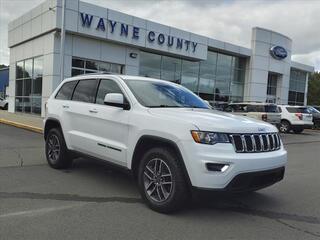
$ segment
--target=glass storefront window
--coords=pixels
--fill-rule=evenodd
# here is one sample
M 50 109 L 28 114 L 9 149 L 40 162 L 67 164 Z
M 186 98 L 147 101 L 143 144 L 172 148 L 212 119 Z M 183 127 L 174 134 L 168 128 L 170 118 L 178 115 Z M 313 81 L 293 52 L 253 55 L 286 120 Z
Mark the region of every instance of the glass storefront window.
M 33 63 L 33 59 L 27 59 L 29 60 L 25 60 L 24 63 L 24 76 L 22 77 L 27 78 L 32 78 L 33 74 L 32 75 Z
M 105 72 L 110 72 L 120 74 L 122 74 L 124 69 L 122 65 L 114 63 L 103 62 L 83 59 L 73 58 L 72 60 L 72 64 L 71 75 L 74 76 L 92 73 Z
M 181 85 L 185 86 L 185 87 L 194 92 L 197 92 L 198 90 L 198 84 L 199 66 L 199 62 L 195 62 L 184 60 L 183 59 L 182 64 L 181 81 Z
M 172 57 L 145 52 L 140 52 L 140 71 L 139 75 L 144 76 L 157 78 L 180 83 L 211 103 L 215 101 L 241 101 L 243 97 L 246 59 L 238 57 L 210 51 L 208 51 L 207 61 L 195 62 Z
M 20 79 L 23 78 L 24 66 L 24 61 L 19 61 L 21 62 L 17 62 L 16 69 L 16 79 Z
M 34 58 L 28 59 L 16 63 L 16 105 L 15 110 L 18 112 L 30 113 L 39 114 L 41 113 L 41 105 L 42 85 L 43 63 L 43 56 Z
M 289 90 L 288 103 L 291 105 L 304 105 L 304 98 L 306 83 L 306 79 L 307 73 L 300 70 L 295 69 L 291 69 L 290 74 Z
M 161 69 L 161 79 L 162 79 L 175 82 L 176 83 L 180 83 L 181 81 L 181 70 L 182 62 L 181 60 L 176 58 L 163 56 L 162 58 Z
M 160 79 L 161 61 L 161 56 L 159 55 L 149 53 L 145 52 L 141 52 L 140 57 L 140 75 L 147 77 L 156 78 Z

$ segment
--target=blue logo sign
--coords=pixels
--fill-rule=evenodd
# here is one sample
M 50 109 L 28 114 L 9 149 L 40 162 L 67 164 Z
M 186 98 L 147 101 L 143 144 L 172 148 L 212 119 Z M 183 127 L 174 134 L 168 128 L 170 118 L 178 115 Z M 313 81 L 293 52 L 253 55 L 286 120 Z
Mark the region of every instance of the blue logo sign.
M 278 46 L 273 46 L 272 48 L 271 46 L 270 52 L 271 56 L 278 60 L 281 60 L 286 58 L 287 56 L 287 52 L 284 47 Z
M 147 31 L 146 37 L 149 43 L 155 43 L 159 45 L 163 45 L 165 44 L 169 47 L 174 47 L 182 50 L 189 51 L 189 48 L 193 52 L 195 52 L 197 47 L 198 43 L 188 40 L 170 35 L 166 35 L 162 33 L 157 33 L 154 31 Z M 127 37 L 131 36 L 132 39 L 138 40 L 140 36 L 140 28 L 135 26 L 131 27 L 127 24 L 117 22 L 109 19 L 107 20 L 103 18 L 99 18 L 98 22 L 96 25 L 96 30 L 101 31 L 106 31 L 108 23 L 108 28 L 110 33 L 114 33 L 116 28 L 120 29 L 119 34 L 120 36 Z M 93 16 L 85 13 L 80 13 L 81 22 L 83 27 L 87 27 L 90 28 L 92 24 Z

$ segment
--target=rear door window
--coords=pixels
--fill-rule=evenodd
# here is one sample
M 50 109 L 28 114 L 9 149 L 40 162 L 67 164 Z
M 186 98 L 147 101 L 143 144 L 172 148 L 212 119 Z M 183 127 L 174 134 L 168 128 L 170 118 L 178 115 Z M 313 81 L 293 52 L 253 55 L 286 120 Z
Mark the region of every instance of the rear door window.
M 80 80 L 75 89 L 73 94 L 72 99 L 73 101 L 77 101 L 90 103 L 94 103 L 96 94 L 98 80 L 96 79 L 91 79 L 87 80 Z
M 72 94 L 76 85 L 78 81 L 72 81 L 70 82 L 66 82 L 60 89 L 57 94 L 55 98 L 57 99 L 64 100 L 71 100 Z
M 309 113 L 307 108 L 303 107 L 288 107 L 286 108 L 289 113 Z

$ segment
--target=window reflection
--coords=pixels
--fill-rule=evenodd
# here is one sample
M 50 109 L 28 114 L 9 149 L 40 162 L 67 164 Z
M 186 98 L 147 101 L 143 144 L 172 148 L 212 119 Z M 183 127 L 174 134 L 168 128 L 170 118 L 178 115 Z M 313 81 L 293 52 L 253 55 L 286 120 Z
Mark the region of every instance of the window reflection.
M 183 60 L 182 63 L 182 69 L 181 80 L 181 84 L 186 87 L 190 90 L 194 92 L 197 92 L 198 90 L 198 84 L 199 66 L 199 62 L 193 62 L 185 60 Z
M 306 83 L 306 79 L 307 73 L 296 69 L 291 69 L 290 74 L 289 90 L 288 103 L 291 105 L 304 105 L 304 98 Z
M 152 77 L 180 83 L 211 103 L 215 101 L 242 101 L 243 97 L 243 89 L 245 74 L 245 69 L 246 59 L 215 52 L 209 50 L 207 60 L 199 62 L 184 60 L 172 57 L 158 55 L 153 53 L 141 52 L 140 55 L 140 75 L 143 76 Z
M 16 67 L 16 93 L 15 91 L 16 99 L 16 103 L 15 110 L 18 112 L 30 113 L 39 114 L 41 113 L 41 105 L 42 85 L 43 63 L 43 58 L 41 55 L 40 57 L 32 58 L 17 62 Z

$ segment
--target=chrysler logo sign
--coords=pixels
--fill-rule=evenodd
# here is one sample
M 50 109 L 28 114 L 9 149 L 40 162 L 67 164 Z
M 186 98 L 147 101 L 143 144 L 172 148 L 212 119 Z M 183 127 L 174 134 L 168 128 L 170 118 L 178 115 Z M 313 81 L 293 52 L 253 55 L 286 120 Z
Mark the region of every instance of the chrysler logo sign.
M 118 33 L 120 37 L 130 38 L 137 40 L 140 38 L 141 33 L 140 28 L 136 26 L 130 26 L 127 24 L 121 23 L 110 19 L 98 18 L 98 23 L 93 23 L 93 16 L 85 13 L 80 13 L 80 17 L 82 25 L 82 27 L 86 27 L 90 28 L 93 24 L 97 31 L 108 31 L 112 34 Z M 167 35 L 163 33 L 157 33 L 156 31 L 148 30 L 145 36 L 141 36 L 146 38 L 149 43 L 155 43 L 158 45 L 165 45 L 170 48 L 174 48 L 186 51 L 196 52 L 196 50 L 198 43 L 179 37 L 170 35 Z
M 273 46 L 272 48 L 271 46 L 270 52 L 271 56 L 276 59 L 279 60 L 285 59 L 287 56 L 287 52 L 283 47 L 279 46 Z

